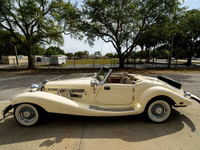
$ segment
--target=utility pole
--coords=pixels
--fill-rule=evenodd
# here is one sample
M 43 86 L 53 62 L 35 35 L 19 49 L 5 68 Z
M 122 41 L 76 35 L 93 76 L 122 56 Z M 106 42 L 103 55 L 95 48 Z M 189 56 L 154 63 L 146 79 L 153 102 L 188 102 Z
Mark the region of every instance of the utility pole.
M 14 47 L 15 49 L 16 61 L 18 67 L 18 57 L 16 45 Z
M 171 47 L 169 55 L 169 58 L 168 67 L 171 68 L 171 61 L 173 49 L 174 39 L 174 33 L 172 33 L 172 36 Z

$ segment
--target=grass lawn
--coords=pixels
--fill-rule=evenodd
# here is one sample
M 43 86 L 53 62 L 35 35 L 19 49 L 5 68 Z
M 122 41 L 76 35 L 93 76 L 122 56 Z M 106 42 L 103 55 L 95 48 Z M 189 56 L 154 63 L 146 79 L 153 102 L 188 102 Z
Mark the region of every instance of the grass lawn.
M 114 64 L 114 59 L 82 59 L 78 60 L 75 60 L 75 65 L 83 65 L 88 64 L 92 65 L 93 63 L 96 64 L 112 64 L 110 63 Z M 63 65 L 61 66 L 74 65 L 74 60 L 69 60 L 65 62 L 67 63 Z M 119 60 L 117 59 L 115 59 L 115 64 L 119 63 Z

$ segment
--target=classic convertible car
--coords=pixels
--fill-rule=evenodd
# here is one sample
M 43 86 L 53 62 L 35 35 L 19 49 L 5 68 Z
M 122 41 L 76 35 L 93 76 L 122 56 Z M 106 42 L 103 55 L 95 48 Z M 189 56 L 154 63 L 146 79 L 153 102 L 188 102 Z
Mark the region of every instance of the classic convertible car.
M 31 85 L 31 89 L 30 92 L 23 93 L 14 97 L 11 101 L 11 104 L 2 112 L 4 116 L 10 110 L 14 107 L 14 116 L 17 122 L 24 126 L 31 126 L 36 124 L 41 119 L 43 112 L 66 114 L 90 116 L 118 116 L 131 115 L 145 113 L 151 121 L 159 123 L 168 119 L 171 113 L 172 106 L 177 107 L 184 107 L 192 104 L 192 99 L 200 102 L 199 98 L 193 95 L 188 92 L 184 92 L 181 84 L 171 79 L 165 77 L 159 76 L 156 78 L 148 77 L 140 75 L 124 73 L 120 75 L 111 74 L 113 69 L 103 67 L 98 74 L 96 74 L 92 77 L 71 79 L 59 81 L 44 81 L 41 87 L 35 84 Z

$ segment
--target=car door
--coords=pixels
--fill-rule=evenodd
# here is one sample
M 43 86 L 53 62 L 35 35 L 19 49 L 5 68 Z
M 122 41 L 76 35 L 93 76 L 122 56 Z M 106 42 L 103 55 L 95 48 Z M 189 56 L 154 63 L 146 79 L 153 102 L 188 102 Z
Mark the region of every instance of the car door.
M 133 103 L 134 99 L 134 86 L 130 84 L 112 84 L 106 83 L 108 84 L 101 85 L 101 87 L 99 91 L 96 96 L 96 101 L 101 104 L 112 105 L 125 105 Z

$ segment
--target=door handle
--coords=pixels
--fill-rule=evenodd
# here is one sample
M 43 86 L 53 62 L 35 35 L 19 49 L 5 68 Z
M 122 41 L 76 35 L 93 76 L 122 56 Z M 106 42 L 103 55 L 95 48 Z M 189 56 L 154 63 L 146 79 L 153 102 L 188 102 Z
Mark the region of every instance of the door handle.
M 110 90 L 110 87 L 109 86 L 105 86 L 104 89 L 105 90 Z

